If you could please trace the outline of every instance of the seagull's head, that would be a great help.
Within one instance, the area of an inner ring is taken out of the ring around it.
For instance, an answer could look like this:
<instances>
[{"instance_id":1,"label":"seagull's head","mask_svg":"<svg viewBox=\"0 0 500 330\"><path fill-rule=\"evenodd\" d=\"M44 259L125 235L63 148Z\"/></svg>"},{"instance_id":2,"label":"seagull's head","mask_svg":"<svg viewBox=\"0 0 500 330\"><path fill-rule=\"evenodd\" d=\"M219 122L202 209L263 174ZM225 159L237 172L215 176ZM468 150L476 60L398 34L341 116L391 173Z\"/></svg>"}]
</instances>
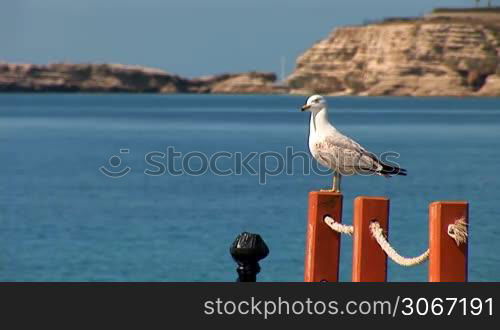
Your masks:
<instances>
[{"instance_id":1,"label":"seagull's head","mask_svg":"<svg viewBox=\"0 0 500 330\"><path fill-rule=\"evenodd\" d=\"M319 95L312 95L307 99L306 104L305 104L301 107L301 111L306 111L317 112L325 108L326 108L327 104L325 99L323 96Z\"/></svg>"}]
</instances>

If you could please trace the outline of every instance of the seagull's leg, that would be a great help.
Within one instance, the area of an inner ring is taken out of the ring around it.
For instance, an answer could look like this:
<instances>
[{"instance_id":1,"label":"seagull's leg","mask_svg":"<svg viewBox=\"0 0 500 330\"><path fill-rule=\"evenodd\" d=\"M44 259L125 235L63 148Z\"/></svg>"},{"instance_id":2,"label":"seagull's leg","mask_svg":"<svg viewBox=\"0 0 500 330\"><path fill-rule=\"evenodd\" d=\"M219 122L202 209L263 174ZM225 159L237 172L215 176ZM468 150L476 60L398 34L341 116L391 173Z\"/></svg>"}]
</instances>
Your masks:
<instances>
[{"instance_id":1,"label":"seagull's leg","mask_svg":"<svg viewBox=\"0 0 500 330\"><path fill-rule=\"evenodd\" d=\"M332 188L328 190L321 190L319 191L330 192L340 192L341 177L340 173L334 172L333 177L332 184Z\"/></svg>"},{"instance_id":2,"label":"seagull's leg","mask_svg":"<svg viewBox=\"0 0 500 330\"><path fill-rule=\"evenodd\" d=\"M335 173L337 177L336 182L335 181L336 185L334 188L335 191L340 193L341 191L341 181L342 177L340 173Z\"/></svg>"}]
</instances>

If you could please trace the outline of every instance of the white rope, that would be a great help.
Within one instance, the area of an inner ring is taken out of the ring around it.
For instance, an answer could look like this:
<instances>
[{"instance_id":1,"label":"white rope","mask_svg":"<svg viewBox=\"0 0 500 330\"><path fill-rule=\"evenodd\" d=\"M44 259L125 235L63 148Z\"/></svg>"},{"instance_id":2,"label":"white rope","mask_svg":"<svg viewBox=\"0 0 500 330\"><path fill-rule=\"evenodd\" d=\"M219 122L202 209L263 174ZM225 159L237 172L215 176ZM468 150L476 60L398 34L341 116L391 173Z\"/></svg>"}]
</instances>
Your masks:
<instances>
[{"instance_id":1,"label":"white rope","mask_svg":"<svg viewBox=\"0 0 500 330\"><path fill-rule=\"evenodd\" d=\"M408 267L417 265L422 263L428 259L429 255L429 248L422 254L416 257L411 258L407 258L402 256L396 252L394 248L390 245L386 238L382 228L381 228L379 222L373 221L370 225L370 229L373 236L382 249L387 255L392 260L396 263L402 266Z\"/></svg>"},{"instance_id":2,"label":"white rope","mask_svg":"<svg viewBox=\"0 0 500 330\"><path fill-rule=\"evenodd\" d=\"M456 220L454 224L450 224L448 227L448 235L455 240L455 241L457 245L458 246L467 242L468 234L468 229L467 227L468 225L465 220L465 217L463 217L457 220Z\"/></svg>"},{"instance_id":3,"label":"white rope","mask_svg":"<svg viewBox=\"0 0 500 330\"><path fill-rule=\"evenodd\" d=\"M383 230L377 221L373 221L370 225L370 228L372 235L389 258L399 265L407 267L418 265L427 260L429 256L429 249L417 257L409 258L401 256L388 242ZM453 239L454 239L457 245L464 244L467 242L468 232L467 223L465 222L465 218L460 218L454 222L456 223L448 225L448 235ZM333 230L339 233L350 235L354 234L354 227L351 225L346 225L336 222L333 218L326 216L323 221Z\"/></svg>"},{"instance_id":4,"label":"white rope","mask_svg":"<svg viewBox=\"0 0 500 330\"><path fill-rule=\"evenodd\" d=\"M351 236L353 234L354 230L353 226L351 225L345 225L337 222L332 218L328 216L327 215L324 219L325 223L332 229L337 232Z\"/></svg>"}]
</instances>

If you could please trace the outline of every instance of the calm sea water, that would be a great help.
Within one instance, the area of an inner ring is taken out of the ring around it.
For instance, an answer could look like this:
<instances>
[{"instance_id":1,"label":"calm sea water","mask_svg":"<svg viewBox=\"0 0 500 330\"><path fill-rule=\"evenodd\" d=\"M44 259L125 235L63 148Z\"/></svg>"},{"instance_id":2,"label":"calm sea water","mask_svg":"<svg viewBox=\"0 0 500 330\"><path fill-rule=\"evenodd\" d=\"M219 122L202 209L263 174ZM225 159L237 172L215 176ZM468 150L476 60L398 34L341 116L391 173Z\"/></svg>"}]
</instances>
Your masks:
<instances>
[{"instance_id":1,"label":"calm sea water","mask_svg":"<svg viewBox=\"0 0 500 330\"><path fill-rule=\"evenodd\" d=\"M259 184L258 177L245 172L241 175L217 176L210 172L200 176L178 175L146 176L144 155L151 151L164 151L170 146L183 153L197 151L210 155L218 151L249 153L271 151L285 153L286 145L305 152L309 115L298 111L305 98L292 96L130 95L1 94L0 99L0 281L232 281L235 277L235 265L228 253L229 245L241 231L259 232L270 247L270 255L262 264L261 281L302 281L308 192L330 186L330 178L318 175L303 175L300 158L293 174L268 177L265 185ZM330 117L339 128L374 152L397 151L402 155L397 161L408 170L410 176L387 179L379 177L353 177L342 180L345 199L344 222L352 222L352 200L358 195L387 196L391 198L391 242L403 255L414 256L426 250L428 203L437 200L470 200L470 279L476 281L500 280L500 176L500 99L336 98L330 98ZM425 281L428 264L404 269L389 262L389 279L393 281ZM341 279L348 281L350 276L352 240L345 238L342 247ZM119 179L108 178L97 169L104 165L115 171L130 166L131 172ZM120 155L122 163L114 169L108 165L111 155ZM233 164L227 159L220 162L221 168ZM120 149L129 149L129 154L120 154Z\"/></svg>"}]
</instances>

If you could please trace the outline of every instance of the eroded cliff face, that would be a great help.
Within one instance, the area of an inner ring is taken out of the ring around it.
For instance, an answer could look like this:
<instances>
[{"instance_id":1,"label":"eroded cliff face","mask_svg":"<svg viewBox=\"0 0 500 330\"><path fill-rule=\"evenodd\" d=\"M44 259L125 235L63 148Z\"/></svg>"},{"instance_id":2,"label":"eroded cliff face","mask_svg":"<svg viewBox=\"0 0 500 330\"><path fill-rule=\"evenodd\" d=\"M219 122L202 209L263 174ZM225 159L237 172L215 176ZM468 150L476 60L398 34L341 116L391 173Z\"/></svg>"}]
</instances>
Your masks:
<instances>
[{"instance_id":1,"label":"eroded cliff face","mask_svg":"<svg viewBox=\"0 0 500 330\"><path fill-rule=\"evenodd\" d=\"M72 64L64 63L44 65L0 63L0 91L11 91L18 92L22 91L41 92L128 92L141 93L145 92L158 93L283 93L288 90L275 85L276 77L273 73L252 72L233 74L224 74L192 79L184 78L158 69L136 66L132 66L117 64Z\"/></svg>"},{"instance_id":2,"label":"eroded cliff face","mask_svg":"<svg viewBox=\"0 0 500 330\"><path fill-rule=\"evenodd\" d=\"M329 37L319 42L298 58L295 71L288 77L287 82L293 93L313 93L359 95L440 96L500 96L500 28L497 24L468 20L426 18L410 21L379 23L365 26L340 28L333 31Z\"/></svg>"},{"instance_id":3,"label":"eroded cliff face","mask_svg":"<svg viewBox=\"0 0 500 330\"><path fill-rule=\"evenodd\" d=\"M66 64L66 63L43 65L0 63L0 90L9 91L56 91L69 92L73 91L94 92L180 92L185 88L186 82L182 78L157 69L115 64Z\"/></svg>"},{"instance_id":4,"label":"eroded cliff face","mask_svg":"<svg viewBox=\"0 0 500 330\"><path fill-rule=\"evenodd\" d=\"M192 89L199 93L237 94L280 94L289 92L287 87L276 85L276 76L274 73L262 72L246 72L248 73L225 74L215 75L197 78L190 80L190 84Z\"/></svg>"},{"instance_id":5,"label":"eroded cliff face","mask_svg":"<svg viewBox=\"0 0 500 330\"><path fill-rule=\"evenodd\" d=\"M286 87L274 85L277 76L273 73L263 73L251 72L244 75L239 74L231 75L225 79L213 84L211 91L213 93L239 93L256 94L285 93L288 91Z\"/></svg>"},{"instance_id":6,"label":"eroded cliff face","mask_svg":"<svg viewBox=\"0 0 500 330\"><path fill-rule=\"evenodd\" d=\"M500 96L500 12L474 13L456 11L452 13L438 12L419 19L401 20L389 20L372 25L339 28L333 31L330 36L314 45L298 58L296 69L288 78L285 85L277 85L275 73L255 72L216 75L190 79L156 69L115 64L59 64L41 65L0 63L0 91L48 91L190 93L272 94L291 93L309 94L314 93L337 95L453 96Z\"/></svg>"}]
</instances>

